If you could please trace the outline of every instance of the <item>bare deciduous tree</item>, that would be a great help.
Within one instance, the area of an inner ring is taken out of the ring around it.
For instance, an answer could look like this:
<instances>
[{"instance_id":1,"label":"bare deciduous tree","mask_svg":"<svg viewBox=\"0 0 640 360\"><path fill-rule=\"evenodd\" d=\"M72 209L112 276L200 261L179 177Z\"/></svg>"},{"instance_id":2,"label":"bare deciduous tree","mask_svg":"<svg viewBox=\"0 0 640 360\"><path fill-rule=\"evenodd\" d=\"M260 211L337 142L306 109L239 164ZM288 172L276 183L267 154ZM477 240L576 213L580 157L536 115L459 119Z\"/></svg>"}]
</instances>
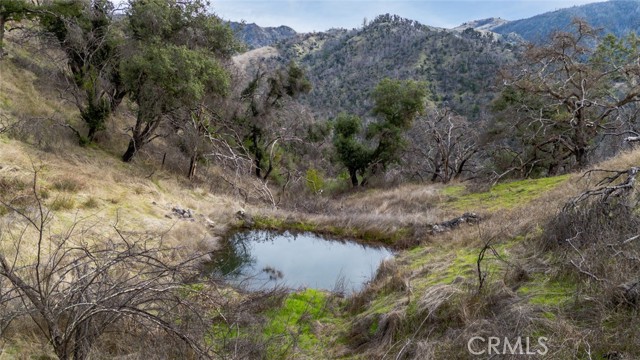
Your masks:
<instances>
[{"instance_id":1,"label":"bare deciduous tree","mask_svg":"<svg viewBox=\"0 0 640 360\"><path fill-rule=\"evenodd\" d=\"M472 163L474 157L478 152L478 131L471 126L464 117L458 115L448 108L431 109L427 117L417 121L412 130L408 132L412 145L406 156L410 157L409 162L413 164L413 170L423 178L423 174L431 180L446 183L461 176L466 172L472 172L474 167Z\"/></svg>"},{"instance_id":2,"label":"bare deciduous tree","mask_svg":"<svg viewBox=\"0 0 640 360\"><path fill-rule=\"evenodd\" d=\"M624 127L626 121L621 114L623 109L640 100L640 65L637 61L638 55L638 38L633 34L624 39L618 39L611 35L603 38L599 37L598 32L582 20L574 19L572 32L556 32L545 45L528 45L521 61L502 72L506 89L493 108L504 114L501 118L503 125L497 132L509 133L506 143L518 137L523 156L527 163L536 162L549 168L547 173L554 174L561 166L568 170L574 167L584 168L588 163L590 155L602 137Z\"/></svg>"}]
</instances>

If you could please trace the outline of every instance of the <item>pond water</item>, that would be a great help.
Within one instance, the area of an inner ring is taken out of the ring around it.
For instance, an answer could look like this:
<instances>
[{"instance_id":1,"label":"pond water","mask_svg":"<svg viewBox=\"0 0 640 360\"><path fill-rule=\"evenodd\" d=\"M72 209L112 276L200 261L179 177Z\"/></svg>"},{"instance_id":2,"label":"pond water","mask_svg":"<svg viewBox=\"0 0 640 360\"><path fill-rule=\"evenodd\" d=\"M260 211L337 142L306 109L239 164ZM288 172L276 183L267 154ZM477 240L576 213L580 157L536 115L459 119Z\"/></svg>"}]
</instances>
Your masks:
<instances>
[{"instance_id":1,"label":"pond water","mask_svg":"<svg viewBox=\"0 0 640 360\"><path fill-rule=\"evenodd\" d=\"M229 281L252 290L264 289L279 285L291 288L305 287L332 290L338 290L336 284L341 283L345 292L357 291L374 276L378 267L383 260L393 256L390 250L380 247L365 246L355 242L330 240L311 233L293 234L288 232L282 233L258 230L249 230L233 234L225 242L221 250L215 252L211 261L207 266L207 271L210 275L223 277Z\"/></svg>"}]
</instances>

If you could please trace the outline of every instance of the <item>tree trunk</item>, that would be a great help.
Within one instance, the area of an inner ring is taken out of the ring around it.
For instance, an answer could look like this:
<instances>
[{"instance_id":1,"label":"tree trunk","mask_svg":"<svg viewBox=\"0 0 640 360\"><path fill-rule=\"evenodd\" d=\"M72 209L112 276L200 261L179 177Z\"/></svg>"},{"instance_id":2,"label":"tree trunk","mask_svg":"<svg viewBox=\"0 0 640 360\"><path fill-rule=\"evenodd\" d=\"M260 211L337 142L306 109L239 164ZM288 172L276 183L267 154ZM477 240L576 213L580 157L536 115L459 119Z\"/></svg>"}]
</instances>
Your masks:
<instances>
[{"instance_id":1,"label":"tree trunk","mask_svg":"<svg viewBox=\"0 0 640 360\"><path fill-rule=\"evenodd\" d=\"M0 15L0 59L2 59L4 55L4 41L5 27L5 23L6 21L4 16L2 15Z\"/></svg>"},{"instance_id":2,"label":"tree trunk","mask_svg":"<svg viewBox=\"0 0 640 360\"><path fill-rule=\"evenodd\" d=\"M356 170L349 169L349 172L353 188L358 186L358 182Z\"/></svg>"},{"instance_id":3,"label":"tree trunk","mask_svg":"<svg viewBox=\"0 0 640 360\"><path fill-rule=\"evenodd\" d=\"M75 331L74 347L73 356L74 360L84 360L88 358L91 345L91 342L89 338L89 327L90 325L88 321L85 321L78 325Z\"/></svg>"},{"instance_id":4,"label":"tree trunk","mask_svg":"<svg viewBox=\"0 0 640 360\"><path fill-rule=\"evenodd\" d=\"M197 161L197 152L193 152L195 153L191 156L189 169L188 173L188 177L191 181L192 180L196 173Z\"/></svg>"},{"instance_id":5,"label":"tree trunk","mask_svg":"<svg viewBox=\"0 0 640 360\"><path fill-rule=\"evenodd\" d=\"M123 154L122 159L125 162L130 162L138 150L138 144L135 138L132 138L129 143L126 152Z\"/></svg>"},{"instance_id":6,"label":"tree trunk","mask_svg":"<svg viewBox=\"0 0 640 360\"><path fill-rule=\"evenodd\" d=\"M256 177L261 178L262 178L261 173L260 163L260 159L256 157L254 161L255 169L255 173Z\"/></svg>"},{"instance_id":7,"label":"tree trunk","mask_svg":"<svg viewBox=\"0 0 640 360\"><path fill-rule=\"evenodd\" d=\"M271 158L269 160L269 165L262 179L266 181L273 169L273 164Z\"/></svg>"},{"instance_id":8,"label":"tree trunk","mask_svg":"<svg viewBox=\"0 0 640 360\"><path fill-rule=\"evenodd\" d=\"M252 145L254 154L255 174L258 178L262 179L261 172L261 166L262 152L259 146L259 138L260 136L258 128L254 126L252 130Z\"/></svg>"},{"instance_id":9,"label":"tree trunk","mask_svg":"<svg viewBox=\"0 0 640 360\"><path fill-rule=\"evenodd\" d=\"M577 129L575 142L574 149L574 156L576 160L579 169L584 169L587 165L587 151L588 145L586 139L585 141L586 136L583 129Z\"/></svg>"},{"instance_id":10,"label":"tree trunk","mask_svg":"<svg viewBox=\"0 0 640 360\"><path fill-rule=\"evenodd\" d=\"M587 154L586 148L581 147L577 147L575 152L575 156L578 166L579 169L584 169L587 165Z\"/></svg>"},{"instance_id":11,"label":"tree trunk","mask_svg":"<svg viewBox=\"0 0 640 360\"><path fill-rule=\"evenodd\" d=\"M461 176L465 165L471 155L469 157L465 157L459 164L457 168L454 176L453 179L456 180Z\"/></svg>"},{"instance_id":12,"label":"tree trunk","mask_svg":"<svg viewBox=\"0 0 640 360\"><path fill-rule=\"evenodd\" d=\"M95 127L91 126L90 126L88 131L87 138L88 143L92 143L94 141L97 130ZM82 140L80 141L82 142ZM82 143L80 144L82 145Z\"/></svg>"},{"instance_id":13,"label":"tree trunk","mask_svg":"<svg viewBox=\"0 0 640 360\"><path fill-rule=\"evenodd\" d=\"M54 351L59 360L67 360L71 357L67 349L67 344L62 342L62 338L58 332L52 331L49 326L49 330L51 334L51 338Z\"/></svg>"},{"instance_id":14,"label":"tree trunk","mask_svg":"<svg viewBox=\"0 0 640 360\"><path fill-rule=\"evenodd\" d=\"M162 121L158 118L149 118L147 121L139 108L136 123L132 131L132 136L127 149L121 158L125 162L130 162L132 159L142 147L143 145L147 144L157 137L159 137L155 134Z\"/></svg>"},{"instance_id":15,"label":"tree trunk","mask_svg":"<svg viewBox=\"0 0 640 360\"><path fill-rule=\"evenodd\" d=\"M439 162L434 161L434 167L433 174L431 178L431 182L436 182L440 174L440 172L441 166Z\"/></svg>"},{"instance_id":16,"label":"tree trunk","mask_svg":"<svg viewBox=\"0 0 640 360\"><path fill-rule=\"evenodd\" d=\"M576 123L574 133L574 145L573 150L576 161L579 169L584 169L587 165L587 160L588 138L586 121L583 114L582 110L578 110L576 116Z\"/></svg>"}]
</instances>

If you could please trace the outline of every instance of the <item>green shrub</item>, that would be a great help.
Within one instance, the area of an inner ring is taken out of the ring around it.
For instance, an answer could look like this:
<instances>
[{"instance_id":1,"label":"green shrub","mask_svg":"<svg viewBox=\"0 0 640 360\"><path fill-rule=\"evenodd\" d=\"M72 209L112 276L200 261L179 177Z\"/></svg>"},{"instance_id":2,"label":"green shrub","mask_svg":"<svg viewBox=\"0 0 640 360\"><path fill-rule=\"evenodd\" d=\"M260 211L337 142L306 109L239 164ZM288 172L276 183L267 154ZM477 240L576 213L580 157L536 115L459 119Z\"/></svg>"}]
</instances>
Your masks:
<instances>
[{"instance_id":1,"label":"green shrub","mask_svg":"<svg viewBox=\"0 0 640 360\"><path fill-rule=\"evenodd\" d=\"M325 182L323 176L318 170L314 168L309 168L306 173L306 184L308 189L312 192L317 194L323 191L325 186Z\"/></svg>"}]
</instances>

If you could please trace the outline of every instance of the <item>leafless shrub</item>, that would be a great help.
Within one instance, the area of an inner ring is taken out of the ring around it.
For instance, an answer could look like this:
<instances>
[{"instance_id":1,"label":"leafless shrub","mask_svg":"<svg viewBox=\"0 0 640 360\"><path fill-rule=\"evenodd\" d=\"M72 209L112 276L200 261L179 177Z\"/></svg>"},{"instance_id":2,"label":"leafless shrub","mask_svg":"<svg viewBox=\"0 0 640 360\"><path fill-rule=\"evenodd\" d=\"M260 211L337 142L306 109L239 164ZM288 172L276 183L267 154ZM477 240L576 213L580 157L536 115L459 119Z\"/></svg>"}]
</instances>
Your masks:
<instances>
[{"instance_id":1,"label":"leafless shrub","mask_svg":"<svg viewBox=\"0 0 640 360\"><path fill-rule=\"evenodd\" d=\"M0 113L0 134L7 133L17 125L17 122L13 121L12 122L6 114L4 114Z\"/></svg>"},{"instance_id":2,"label":"leafless shrub","mask_svg":"<svg viewBox=\"0 0 640 360\"><path fill-rule=\"evenodd\" d=\"M70 129L65 122L55 116L51 117L36 117L26 120L18 122L8 130L8 134L13 137L21 141L32 144L45 151L52 152L61 152L73 144L73 136L70 136L74 130L68 130Z\"/></svg>"},{"instance_id":3,"label":"leafless shrub","mask_svg":"<svg viewBox=\"0 0 640 360\"><path fill-rule=\"evenodd\" d=\"M165 247L157 236L124 231L113 225L113 236L101 236L90 231L91 223L82 229L84 219L77 220L63 233L53 233L49 225L53 215L43 204L38 194L36 170L32 188L33 206L19 208L2 199L1 204L13 212L15 219L10 226L3 227L3 243L9 246L0 255L0 305L10 311L2 311L0 325L5 328L18 318L27 318L37 325L40 334L48 340L59 359L86 359L104 334L127 324L132 324L148 333L164 333L186 346L191 354L206 357L210 355L202 342L204 328L194 290L187 283L197 275L196 263L197 257L188 257L184 260L179 260L180 249Z\"/></svg>"},{"instance_id":4,"label":"leafless shrub","mask_svg":"<svg viewBox=\"0 0 640 360\"><path fill-rule=\"evenodd\" d=\"M541 242L541 250L552 250L561 254L565 264L570 272L582 277L590 286L584 287L593 295L597 295L601 304L638 306L638 293L637 289L640 284L640 244L638 230L640 226L640 217L637 212L638 199L634 187L638 168L634 167L624 171L605 171L610 175L605 177L592 188L580 194L565 205L563 209L547 226Z\"/></svg>"},{"instance_id":5,"label":"leafless shrub","mask_svg":"<svg viewBox=\"0 0 640 360\"><path fill-rule=\"evenodd\" d=\"M347 300L347 304L346 309L353 314L356 314L363 310L371 300L381 293L390 293L398 291L405 292L409 295L411 291L408 274L402 273L393 259L388 260L384 260L379 266L372 280L364 288L350 296Z\"/></svg>"}]
</instances>

